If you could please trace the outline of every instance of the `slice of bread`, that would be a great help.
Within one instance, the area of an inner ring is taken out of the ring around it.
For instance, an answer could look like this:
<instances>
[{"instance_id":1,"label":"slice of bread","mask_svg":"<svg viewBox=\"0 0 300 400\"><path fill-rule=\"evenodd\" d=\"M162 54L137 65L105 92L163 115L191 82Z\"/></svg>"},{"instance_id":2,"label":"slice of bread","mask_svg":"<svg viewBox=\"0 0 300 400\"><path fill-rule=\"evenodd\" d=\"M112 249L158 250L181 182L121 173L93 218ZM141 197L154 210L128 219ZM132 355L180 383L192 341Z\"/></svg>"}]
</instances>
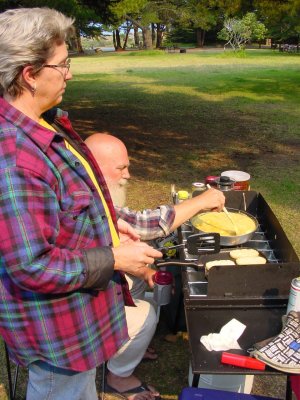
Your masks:
<instances>
[{"instance_id":1,"label":"slice of bread","mask_svg":"<svg viewBox=\"0 0 300 400\"><path fill-rule=\"evenodd\" d=\"M247 256L238 258L235 260L237 265L253 265L264 264L266 263L266 259L264 257L260 256L254 256L250 257Z\"/></svg>"},{"instance_id":2,"label":"slice of bread","mask_svg":"<svg viewBox=\"0 0 300 400\"><path fill-rule=\"evenodd\" d=\"M209 271L213 266L224 265L235 265L235 262L231 260L214 260L212 261L208 261L205 265L205 274L207 275Z\"/></svg>"},{"instance_id":3,"label":"slice of bread","mask_svg":"<svg viewBox=\"0 0 300 400\"><path fill-rule=\"evenodd\" d=\"M230 251L230 257L234 258L232 259L237 259L243 257L255 257L259 256L259 252L257 250L250 248L245 248L243 249L238 249Z\"/></svg>"}]
</instances>

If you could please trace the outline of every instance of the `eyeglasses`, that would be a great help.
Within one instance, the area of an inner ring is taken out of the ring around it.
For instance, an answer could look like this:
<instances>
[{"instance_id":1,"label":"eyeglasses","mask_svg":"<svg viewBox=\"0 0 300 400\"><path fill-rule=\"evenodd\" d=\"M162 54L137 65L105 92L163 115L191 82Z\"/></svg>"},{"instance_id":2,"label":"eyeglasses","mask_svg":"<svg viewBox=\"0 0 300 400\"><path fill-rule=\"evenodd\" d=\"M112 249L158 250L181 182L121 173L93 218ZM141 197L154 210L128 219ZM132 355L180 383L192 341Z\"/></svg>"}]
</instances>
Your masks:
<instances>
[{"instance_id":1,"label":"eyeglasses","mask_svg":"<svg viewBox=\"0 0 300 400\"><path fill-rule=\"evenodd\" d=\"M47 67L48 68L60 68L65 70L64 73L64 78L68 73L70 68L71 60L72 59L68 58L65 63L57 64L45 64L41 67L43 68Z\"/></svg>"}]
</instances>

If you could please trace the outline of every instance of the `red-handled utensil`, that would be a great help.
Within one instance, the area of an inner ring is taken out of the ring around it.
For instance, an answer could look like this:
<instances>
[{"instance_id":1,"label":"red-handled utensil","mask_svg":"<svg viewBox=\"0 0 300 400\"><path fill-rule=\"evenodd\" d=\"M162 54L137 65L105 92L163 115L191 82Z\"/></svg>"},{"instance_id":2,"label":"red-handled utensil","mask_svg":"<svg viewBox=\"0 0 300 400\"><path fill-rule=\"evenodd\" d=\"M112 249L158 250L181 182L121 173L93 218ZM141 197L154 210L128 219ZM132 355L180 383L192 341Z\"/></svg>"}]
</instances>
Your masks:
<instances>
[{"instance_id":1,"label":"red-handled utensil","mask_svg":"<svg viewBox=\"0 0 300 400\"><path fill-rule=\"evenodd\" d=\"M253 369L258 370L265 370L266 364L254 358L248 356L244 356L232 353L227 352L223 352L221 356L221 361L223 364L227 364L245 368Z\"/></svg>"}]
</instances>

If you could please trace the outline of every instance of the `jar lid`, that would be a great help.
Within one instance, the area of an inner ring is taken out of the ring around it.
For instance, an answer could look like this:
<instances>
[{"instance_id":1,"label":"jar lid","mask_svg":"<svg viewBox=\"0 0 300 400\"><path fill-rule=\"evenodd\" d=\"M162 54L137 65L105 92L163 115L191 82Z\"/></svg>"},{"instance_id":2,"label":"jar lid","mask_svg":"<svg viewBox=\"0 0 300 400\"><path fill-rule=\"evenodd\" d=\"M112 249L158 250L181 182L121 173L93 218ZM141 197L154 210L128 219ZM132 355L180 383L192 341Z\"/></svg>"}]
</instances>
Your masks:
<instances>
[{"instance_id":1,"label":"jar lid","mask_svg":"<svg viewBox=\"0 0 300 400\"><path fill-rule=\"evenodd\" d=\"M227 171L223 171L221 174L221 176L227 176L233 179L237 182L249 181L251 177L249 173L243 171L233 170L229 170Z\"/></svg>"},{"instance_id":2,"label":"jar lid","mask_svg":"<svg viewBox=\"0 0 300 400\"><path fill-rule=\"evenodd\" d=\"M219 177L216 181L218 185L223 186L229 186L229 187L233 185L235 182L235 180L230 178L230 177L222 175L222 176Z\"/></svg>"},{"instance_id":3,"label":"jar lid","mask_svg":"<svg viewBox=\"0 0 300 400\"><path fill-rule=\"evenodd\" d=\"M178 192L178 199L183 200L188 199L189 197L189 193L187 191L181 190L179 191Z\"/></svg>"},{"instance_id":4,"label":"jar lid","mask_svg":"<svg viewBox=\"0 0 300 400\"><path fill-rule=\"evenodd\" d=\"M215 183L216 181L219 177L220 176L208 176L205 178L205 182L206 184Z\"/></svg>"},{"instance_id":5,"label":"jar lid","mask_svg":"<svg viewBox=\"0 0 300 400\"><path fill-rule=\"evenodd\" d=\"M195 188L201 188L205 187L205 184L201 182L194 182L193 184L192 182L192 187Z\"/></svg>"}]
</instances>

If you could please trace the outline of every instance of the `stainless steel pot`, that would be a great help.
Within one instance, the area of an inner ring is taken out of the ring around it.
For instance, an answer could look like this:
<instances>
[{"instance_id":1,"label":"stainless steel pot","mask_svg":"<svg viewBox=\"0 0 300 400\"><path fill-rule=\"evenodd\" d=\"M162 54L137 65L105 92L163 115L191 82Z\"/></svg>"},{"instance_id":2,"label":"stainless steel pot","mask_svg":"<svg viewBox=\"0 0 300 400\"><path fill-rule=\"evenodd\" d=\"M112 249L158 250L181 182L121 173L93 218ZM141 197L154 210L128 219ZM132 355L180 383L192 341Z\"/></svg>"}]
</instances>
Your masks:
<instances>
[{"instance_id":1,"label":"stainless steel pot","mask_svg":"<svg viewBox=\"0 0 300 400\"><path fill-rule=\"evenodd\" d=\"M245 215L253 221L255 225L255 229L252 231L248 233L242 235L228 236L220 236L220 245L223 246L233 246L242 244L246 242L251 239L255 231L257 230L258 226L258 222L256 218L246 212L239 210L227 208L228 211ZM197 214L197 215L193 217L190 221L192 226L195 233L208 233L198 229L194 224L193 222L199 214ZM200 213L200 214L204 214L205 213Z\"/></svg>"}]
</instances>

